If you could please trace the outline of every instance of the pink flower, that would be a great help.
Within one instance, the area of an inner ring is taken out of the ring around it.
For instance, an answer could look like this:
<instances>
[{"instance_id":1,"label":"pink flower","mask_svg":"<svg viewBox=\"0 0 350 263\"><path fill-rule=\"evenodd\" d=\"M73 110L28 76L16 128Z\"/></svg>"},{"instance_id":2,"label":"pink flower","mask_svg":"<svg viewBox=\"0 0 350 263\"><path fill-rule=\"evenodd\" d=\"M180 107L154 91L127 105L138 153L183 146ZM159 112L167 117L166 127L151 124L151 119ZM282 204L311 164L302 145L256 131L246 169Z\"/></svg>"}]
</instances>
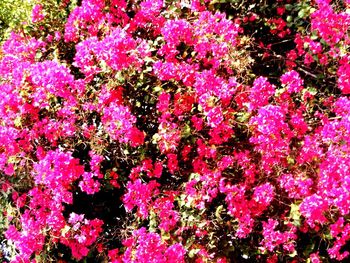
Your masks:
<instances>
[{"instance_id":1,"label":"pink flower","mask_svg":"<svg viewBox=\"0 0 350 263\"><path fill-rule=\"evenodd\" d=\"M139 207L137 212L139 216L143 218L147 218L149 213L149 207L151 203L153 197L158 194L159 190L158 189L159 184L155 180L148 183L142 183L140 179L137 179L133 182L128 181L127 186L127 193L124 195L123 200L124 206L129 213L135 206Z\"/></svg>"},{"instance_id":2,"label":"pink flower","mask_svg":"<svg viewBox=\"0 0 350 263\"><path fill-rule=\"evenodd\" d=\"M145 137L144 132L141 131L135 127L132 127L129 132L130 133L126 134L127 137L130 142L130 144L132 147L136 147L142 145L144 142Z\"/></svg>"},{"instance_id":3,"label":"pink flower","mask_svg":"<svg viewBox=\"0 0 350 263\"><path fill-rule=\"evenodd\" d=\"M82 191L87 193L91 195L96 193L99 192L100 188L100 184L95 178L94 180L95 175L92 173L86 172L82 175L82 179L79 183L79 186Z\"/></svg>"},{"instance_id":4,"label":"pink flower","mask_svg":"<svg viewBox=\"0 0 350 263\"><path fill-rule=\"evenodd\" d=\"M158 98L157 109L159 111L162 113L166 112L168 110L170 101L170 94L167 93L163 91L159 96Z\"/></svg>"},{"instance_id":5,"label":"pink flower","mask_svg":"<svg viewBox=\"0 0 350 263\"><path fill-rule=\"evenodd\" d=\"M338 86L340 90L341 90L343 94L350 94L350 78L349 80L350 68L349 59L347 56L345 60L344 58L341 62L337 72L338 78Z\"/></svg>"},{"instance_id":6,"label":"pink flower","mask_svg":"<svg viewBox=\"0 0 350 263\"><path fill-rule=\"evenodd\" d=\"M175 210L174 209L174 203L173 205L174 200L174 196L170 195L169 197L158 198L155 202L153 206L154 209L158 216L160 220L159 228L162 229L167 232L171 230L175 227L177 223L180 218L179 212Z\"/></svg>"},{"instance_id":7,"label":"pink flower","mask_svg":"<svg viewBox=\"0 0 350 263\"><path fill-rule=\"evenodd\" d=\"M265 184L255 187L253 196L252 199L257 202L256 203L265 208L270 204L273 199L275 195L274 191L274 187L269 183L265 183Z\"/></svg>"},{"instance_id":8,"label":"pink flower","mask_svg":"<svg viewBox=\"0 0 350 263\"><path fill-rule=\"evenodd\" d=\"M161 31L167 44L173 47L174 48L182 42L188 45L191 45L193 41L192 39L193 37L192 28L191 24L187 21L183 19L178 19L180 20L168 20L165 24Z\"/></svg>"},{"instance_id":9,"label":"pink flower","mask_svg":"<svg viewBox=\"0 0 350 263\"><path fill-rule=\"evenodd\" d=\"M71 153L67 152L63 152L59 150L54 151L49 151L44 158L37 163L34 164L34 168L32 172L36 184L42 184L52 191L53 195L59 200L63 202L70 203L71 201L66 198L66 193L70 191L68 190L73 182L80 178L80 177L84 172L84 167L79 164L79 160L72 157Z\"/></svg>"},{"instance_id":10,"label":"pink flower","mask_svg":"<svg viewBox=\"0 0 350 263\"><path fill-rule=\"evenodd\" d=\"M320 263L322 262L318 254L318 253L319 252L310 254L310 259L311 263Z\"/></svg>"},{"instance_id":11,"label":"pink flower","mask_svg":"<svg viewBox=\"0 0 350 263\"><path fill-rule=\"evenodd\" d=\"M175 154L170 153L166 155L168 160L167 165L170 172L170 173L174 174L178 169L179 168L178 165L177 155Z\"/></svg>"},{"instance_id":12,"label":"pink flower","mask_svg":"<svg viewBox=\"0 0 350 263\"><path fill-rule=\"evenodd\" d=\"M68 226L68 231L62 233L60 240L63 244L71 248L72 255L75 259L80 260L84 257L89 253L89 247L95 242L102 230L103 221L97 219L89 220L84 218L84 215L72 213L71 212L68 222L71 226Z\"/></svg>"},{"instance_id":13,"label":"pink flower","mask_svg":"<svg viewBox=\"0 0 350 263\"><path fill-rule=\"evenodd\" d=\"M248 108L249 110L250 111L258 109L260 107L264 106L268 104L270 98L274 95L275 91L275 87L268 82L267 78L263 77L258 77L254 82L253 86L250 90L249 99L250 99Z\"/></svg>"},{"instance_id":14,"label":"pink flower","mask_svg":"<svg viewBox=\"0 0 350 263\"><path fill-rule=\"evenodd\" d=\"M155 233L149 232L144 228L140 228L142 229L134 230L133 233L132 242L128 242L127 248L123 256L123 262L133 262L135 261L140 263L157 262L169 262L180 263L185 262L185 248L181 244L177 243L169 246L163 241L159 235Z\"/></svg>"},{"instance_id":15,"label":"pink flower","mask_svg":"<svg viewBox=\"0 0 350 263\"><path fill-rule=\"evenodd\" d=\"M296 92L294 93L300 92L303 88L303 81L300 77L297 71L292 70L286 73L281 76L281 83L287 86L289 94L290 93Z\"/></svg>"},{"instance_id":16,"label":"pink flower","mask_svg":"<svg viewBox=\"0 0 350 263\"><path fill-rule=\"evenodd\" d=\"M318 223L322 224L327 222L327 220L324 214L329 208L328 200L324 200L320 195L314 194L313 195L306 197L303 201L300 206L300 213L306 218L309 225L313 228Z\"/></svg>"},{"instance_id":17,"label":"pink flower","mask_svg":"<svg viewBox=\"0 0 350 263\"><path fill-rule=\"evenodd\" d=\"M42 13L43 9L42 5L38 4L36 5L35 5L32 11L32 21L33 23L37 23L41 21L45 18L44 14Z\"/></svg>"}]
</instances>

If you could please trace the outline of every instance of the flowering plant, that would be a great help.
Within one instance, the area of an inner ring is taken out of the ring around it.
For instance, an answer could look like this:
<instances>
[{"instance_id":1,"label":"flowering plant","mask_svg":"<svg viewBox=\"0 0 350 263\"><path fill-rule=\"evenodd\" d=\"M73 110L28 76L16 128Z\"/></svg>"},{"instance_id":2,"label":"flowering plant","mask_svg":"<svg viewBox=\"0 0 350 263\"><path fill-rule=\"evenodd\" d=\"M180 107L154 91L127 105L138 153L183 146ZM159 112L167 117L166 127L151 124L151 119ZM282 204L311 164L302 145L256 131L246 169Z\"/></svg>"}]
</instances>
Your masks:
<instances>
[{"instance_id":1,"label":"flowering plant","mask_svg":"<svg viewBox=\"0 0 350 263\"><path fill-rule=\"evenodd\" d=\"M329 262L348 260L350 236L350 83L349 51L350 1L310 0L261 2L193 0L189 1L111 0L51 1L35 2L30 20L12 32L1 47L0 62L0 223L1 255L10 262L76 262L89 260L107 262Z\"/></svg>"}]
</instances>

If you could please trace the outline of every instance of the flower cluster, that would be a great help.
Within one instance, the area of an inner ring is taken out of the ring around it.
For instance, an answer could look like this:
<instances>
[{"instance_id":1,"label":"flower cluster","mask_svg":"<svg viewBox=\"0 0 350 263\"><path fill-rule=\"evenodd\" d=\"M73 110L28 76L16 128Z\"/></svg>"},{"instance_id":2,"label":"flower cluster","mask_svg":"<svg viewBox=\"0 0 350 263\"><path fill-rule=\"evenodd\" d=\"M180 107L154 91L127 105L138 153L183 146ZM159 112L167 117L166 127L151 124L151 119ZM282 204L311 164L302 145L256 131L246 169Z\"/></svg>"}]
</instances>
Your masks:
<instances>
[{"instance_id":1,"label":"flower cluster","mask_svg":"<svg viewBox=\"0 0 350 263\"><path fill-rule=\"evenodd\" d=\"M184 247L180 244L176 243L169 246L161 238L158 234L149 232L144 228L143 228L133 231L132 237L123 242L127 248L124 254L123 258L123 262L138 262L142 263L151 262L171 262L178 263L185 262L185 251Z\"/></svg>"},{"instance_id":2,"label":"flower cluster","mask_svg":"<svg viewBox=\"0 0 350 263\"><path fill-rule=\"evenodd\" d=\"M68 224L62 230L62 235L60 239L62 243L66 245L71 249L73 257L79 260L86 256L89 251L88 247L93 244L101 232L103 223L101 220L97 219L92 220L84 219L84 215L74 214L76 213L71 213L68 220Z\"/></svg>"},{"instance_id":3,"label":"flower cluster","mask_svg":"<svg viewBox=\"0 0 350 263\"><path fill-rule=\"evenodd\" d=\"M151 181L150 183L146 184L147 183L142 183L140 179L137 179L133 182L128 182L127 187L128 191L123 198L123 202L127 210L130 211L137 205L138 209L137 213L143 218L147 218L149 213L149 206L151 205L152 199L158 192L158 188L159 184L155 181Z\"/></svg>"}]
</instances>

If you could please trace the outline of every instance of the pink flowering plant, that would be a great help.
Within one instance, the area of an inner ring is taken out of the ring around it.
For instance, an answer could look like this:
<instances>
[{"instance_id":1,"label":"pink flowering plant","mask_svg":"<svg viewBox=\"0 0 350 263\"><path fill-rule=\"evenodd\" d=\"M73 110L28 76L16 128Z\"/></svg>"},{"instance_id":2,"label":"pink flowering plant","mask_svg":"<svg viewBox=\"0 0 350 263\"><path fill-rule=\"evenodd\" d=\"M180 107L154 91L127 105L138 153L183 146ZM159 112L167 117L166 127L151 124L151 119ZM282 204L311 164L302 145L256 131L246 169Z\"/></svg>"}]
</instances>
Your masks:
<instances>
[{"instance_id":1,"label":"pink flowering plant","mask_svg":"<svg viewBox=\"0 0 350 263\"><path fill-rule=\"evenodd\" d=\"M9 262L166 262L346 262L350 257L350 55L349 51L350 1L307 0L249 1L220 1L198 0L169 1L161 0L110 0L50 1L35 1L30 20L15 29L0 47L0 257Z\"/></svg>"}]
</instances>

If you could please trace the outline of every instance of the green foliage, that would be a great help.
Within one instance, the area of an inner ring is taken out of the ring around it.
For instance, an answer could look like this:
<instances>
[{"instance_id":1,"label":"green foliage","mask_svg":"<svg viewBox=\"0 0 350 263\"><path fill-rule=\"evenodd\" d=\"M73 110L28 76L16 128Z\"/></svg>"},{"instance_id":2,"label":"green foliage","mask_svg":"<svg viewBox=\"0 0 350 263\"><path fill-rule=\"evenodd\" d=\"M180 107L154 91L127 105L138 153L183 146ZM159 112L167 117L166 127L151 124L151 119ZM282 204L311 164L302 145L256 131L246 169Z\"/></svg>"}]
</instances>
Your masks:
<instances>
[{"instance_id":1,"label":"green foliage","mask_svg":"<svg viewBox=\"0 0 350 263\"><path fill-rule=\"evenodd\" d=\"M36 1L30 0L1 0L0 3L0 42L4 41L7 37L10 31L18 28L24 24L30 22L31 16L31 11Z\"/></svg>"}]
</instances>

